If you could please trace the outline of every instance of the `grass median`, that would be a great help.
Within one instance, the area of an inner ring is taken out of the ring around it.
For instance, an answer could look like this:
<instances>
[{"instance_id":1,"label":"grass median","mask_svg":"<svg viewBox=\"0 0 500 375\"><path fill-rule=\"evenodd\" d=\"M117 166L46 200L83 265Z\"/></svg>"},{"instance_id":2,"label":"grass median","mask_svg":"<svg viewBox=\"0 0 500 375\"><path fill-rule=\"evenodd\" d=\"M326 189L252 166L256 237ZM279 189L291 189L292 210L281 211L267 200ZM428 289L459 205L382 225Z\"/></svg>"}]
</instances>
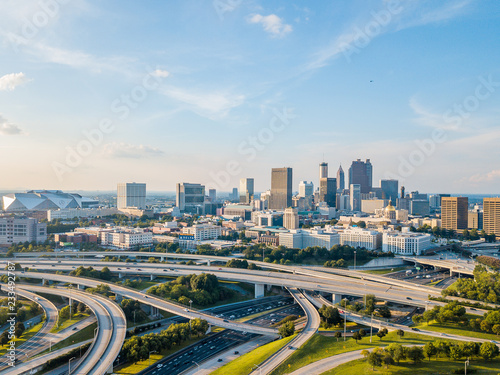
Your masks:
<instances>
[{"instance_id":1,"label":"grass median","mask_svg":"<svg viewBox=\"0 0 500 375\"><path fill-rule=\"evenodd\" d=\"M288 337L278 340L277 340L257 348L250 352L243 355L218 369L210 373L210 375L225 375L229 374L234 375L246 375L252 372L252 368L255 368L255 364L259 364L262 362L274 353L289 343L296 335Z\"/></svg>"}]
</instances>

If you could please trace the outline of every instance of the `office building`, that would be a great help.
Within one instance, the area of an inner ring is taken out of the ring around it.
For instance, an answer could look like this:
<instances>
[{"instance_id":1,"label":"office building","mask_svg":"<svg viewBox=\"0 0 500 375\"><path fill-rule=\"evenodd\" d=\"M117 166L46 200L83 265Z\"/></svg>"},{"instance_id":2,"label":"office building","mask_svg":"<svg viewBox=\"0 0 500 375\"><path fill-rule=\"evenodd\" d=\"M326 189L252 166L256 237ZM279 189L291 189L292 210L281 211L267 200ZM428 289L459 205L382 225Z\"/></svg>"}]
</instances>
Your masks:
<instances>
[{"instance_id":1,"label":"office building","mask_svg":"<svg viewBox=\"0 0 500 375\"><path fill-rule=\"evenodd\" d=\"M314 186L312 182L302 181L300 181L299 186L299 191L298 196L301 197L308 197L313 195L314 193Z\"/></svg>"},{"instance_id":2,"label":"office building","mask_svg":"<svg viewBox=\"0 0 500 375\"><path fill-rule=\"evenodd\" d=\"M383 194L382 198L385 199L390 199L392 204L392 205L396 205L398 197L398 180L390 179L384 179L380 180L380 190L381 188Z\"/></svg>"},{"instance_id":3,"label":"office building","mask_svg":"<svg viewBox=\"0 0 500 375\"><path fill-rule=\"evenodd\" d=\"M198 213L198 209L200 206L203 211L203 205L205 198L205 186L200 184L186 183L178 183L176 187L176 205L181 212Z\"/></svg>"},{"instance_id":4,"label":"office building","mask_svg":"<svg viewBox=\"0 0 500 375\"><path fill-rule=\"evenodd\" d=\"M365 200L364 198L361 202L361 211L366 213L373 214L378 209L382 209L386 207L390 201L386 199L371 199Z\"/></svg>"},{"instance_id":5,"label":"office building","mask_svg":"<svg viewBox=\"0 0 500 375\"><path fill-rule=\"evenodd\" d=\"M351 184L350 187L350 205L351 211L361 211L361 186L358 184Z\"/></svg>"},{"instance_id":6,"label":"office building","mask_svg":"<svg viewBox=\"0 0 500 375\"><path fill-rule=\"evenodd\" d=\"M495 198L483 198L483 228L487 234L494 234L498 237L500 237L500 198L499 197Z\"/></svg>"},{"instance_id":7,"label":"office building","mask_svg":"<svg viewBox=\"0 0 500 375\"><path fill-rule=\"evenodd\" d=\"M100 233L100 245L112 248L125 249L127 250L132 249L137 249L147 247L151 247L153 244L153 232L139 228L115 228L117 229L102 231Z\"/></svg>"},{"instance_id":8,"label":"office building","mask_svg":"<svg viewBox=\"0 0 500 375\"><path fill-rule=\"evenodd\" d=\"M283 210L288 207L292 207L292 168L272 168L271 187L271 193L269 205L269 209L279 210Z\"/></svg>"},{"instance_id":9,"label":"office building","mask_svg":"<svg viewBox=\"0 0 500 375\"><path fill-rule=\"evenodd\" d=\"M340 165L338 170L337 173L336 180L337 178L337 191L341 191L345 189L345 175L341 165Z\"/></svg>"},{"instance_id":10,"label":"office building","mask_svg":"<svg viewBox=\"0 0 500 375\"><path fill-rule=\"evenodd\" d=\"M209 198L212 203L215 203L217 199L216 189L209 189L209 195L208 193Z\"/></svg>"},{"instance_id":11,"label":"office building","mask_svg":"<svg viewBox=\"0 0 500 375\"><path fill-rule=\"evenodd\" d=\"M66 193L59 190L31 190L24 193L16 193L4 195L2 198L4 211L9 212L43 211L60 209L93 208L98 207L99 203L97 200L81 196L80 194Z\"/></svg>"},{"instance_id":12,"label":"office building","mask_svg":"<svg viewBox=\"0 0 500 375\"><path fill-rule=\"evenodd\" d=\"M336 198L337 184L335 178L320 178L319 195L319 202L325 202L331 207L336 207Z\"/></svg>"},{"instance_id":13,"label":"office building","mask_svg":"<svg viewBox=\"0 0 500 375\"><path fill-rule=\"evenodd\" d=\"M118 183L117 190L117 208L119 209L132 207L140 209L146 209L146 183Z\"/></svg>"},{"instance_id":14,"label":"office building","mask_svg":"<svg viewBox=\"0 0 500 375\"><path fill-rule=\"evenodd\" d=\"M382 243L382 234L376 231L369 230L356 227L350 227L346 229L339 232L341 245L347 245L356 248L358 247L363 248L370 250L374 250L380 248Z\"/></svg>"},{"instance_id":15,"label":"office building","mask_svg":"<svg viewBox=\"0 0 500 375\"><path fill-rule=\"evenodd\" d=\"M328 177L328 163L324 162L323 162L319 164L319 179L326 178Z\"/></svg>"},{"instance_id":16,"label":"office building","mask_svg":"<svg viewBox=\"0 0 500 375\"><path fill-rule=\"evenodd\" d=\"M382 245L382 252L391 252L395 254L406 255L421 255L423 252L431 247L431 235L429 234L412 232L407 232L391 231L383 234Z\"/></svg>"},{"instance_id":17,"label":"office building","mask_svg":"<svg viewBox=\"0 0 500 375\"><path fill-rule=\"evenodd\" d=\"M191 227L182 228L182 234L189 234L194 236L193 240L197 240L217 239L221 234L221 230L222 230L221 226L209 224L198 224Z\"/></svg>"},{"instance_id":18,"label":"office building","mask_svg":"<svg viewBox=\"0 0 500 375\"><path fill-rule=\"evenodd\" d=\"M100 208L78 209L67 209L47 210L47 219L49 222L56 219L63 220L71 219L76 218L92 218L109 216L122 213L121 211L114 207L112 208Z\"/></svg>"},{"instance_id":19,"label":"office building","mask_svg":"<svg viewBox=\"0 0 500 375\"><path fill-rule=\"evenodd\" d=\"M322 229L317 229L305 230L298 229L292 230L286 233L279 233L279 245L289 248L304 249L308 247L323 247L329 250L335 245L339 245L339 234L335 232L327 232Z\"/></svg>"},{"instance_id":20,"label":"office building","mask_svg":"<svg viewBox=\"0 0 500 375\"><path fill-rule=\"evenodd\" d=\"M299 219L298 210L294 208L286 208L284 213L283 220L283 226L287 229L295 229L299 228Z\"/></svg>"},{"instance_id":21,"label":"office building","mask_svg":"<svg viewBox=\"0 0 500 375\"><path fill-rule=\"evenodd\" d=\"M468 228L468 197L442 197L441 202L441 212L442 228L449 230L462 230Z\"/></svg>"},{"instance_id":22,"label":"office building","mask_svg":"<svg viewBox=\"0 0 500 375\"><path fill-rule=\"evenodd\" d=\"M253 223L257 226L262 227L272 227L283 226L283 216L284 216L283 212L271 211L267 211L261 212L255 211L251 213L251 219Z\"/></svg>"},{"instance_id":23,"label":"office building","mask_svg":"<svg viewBox=\"0 0 500 375\"><path fill-rule=\"evenodd\" d=\"M240 185L239 192L240 196L239 198L239 202L243 204L250 204L251 200L253 199L254 193L254 179L252 178L241 178L240 181Z\"/></svg>"},{"instance_id":24,"label":"office building","mask_svg":"<svg viewBox=\"0 0 500 375\"><path fill-rule=\"evenodd\" d=\"M416 216L429 216L430 212L429 200L417 199L412 199L411 201L410 199L409 212L410 214Z\"/></svg>"},{"instance_id":25,"label":"office building","mask_svg":"<svg viewBox=\"0 0 500 375\"><path fill-rule=\"evenodd\" d=\"M37 219L20 216L8 215L10 216L0 216L0 247L8 247L14 244L25 242L43 242L47 240L47 223L39 223Z\"/></svg>"},{"instance_id":26,"label":"office building","mask_svg":"<svg viewBox=\"0 0 500 375\"><path fill-rule=\"evenodd\" d=\"M444 197L450 197L450 194L435 194L437 195L432 195L429 197L430 207L435 210L440 208L441 206L441 199Z\"/></svg>"},{"instance_id":27,"label":"office building","mask_svg":"<svg viewBox=\"0 0 500 375\"><path fill-rule=\"evenodd\" d=\"M373 170L372 165L369 158L364 162L358 159L352 162L351 166L349 169L349 185L355 184L360 185L361 193L366 194L370 192L372 187L372 176Z\"/></svg>"},{"instance_id":28,"label":"office building","mask_svg":"<svg viewBox=\"0 0 500 375\"><path fill-rule=\"evenodd\" d=\"M482 230L483 228L483 210L482 212L479 208L475 208L473 209L468 211L468 227L469 229L473 229Z\"/></svg>"}]
</instances>

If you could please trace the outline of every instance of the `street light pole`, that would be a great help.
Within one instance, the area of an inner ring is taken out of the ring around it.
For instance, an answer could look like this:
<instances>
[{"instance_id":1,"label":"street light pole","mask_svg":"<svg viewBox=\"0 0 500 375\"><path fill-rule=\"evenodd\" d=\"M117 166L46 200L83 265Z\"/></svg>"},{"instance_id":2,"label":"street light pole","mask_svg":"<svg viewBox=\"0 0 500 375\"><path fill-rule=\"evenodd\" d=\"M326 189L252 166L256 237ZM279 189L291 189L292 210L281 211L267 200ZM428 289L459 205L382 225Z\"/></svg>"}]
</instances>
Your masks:
<instances>
[{"instance_id":1,"label":"street light pole","mask_svg":"<svg viewBox=\"0 0 500 375\"><path fill-rule=\"evenodd\" d=\"M344 341L346 341L346 319L347 313L344 309Z\"/></svg>"},{"instance_id":2,"label":"street light pole","mask_svg":"<svg viewBox=\"0 0 500 375\"><path fill-rule=\"evenodd\" d=\"M356 255L357 251L355 249L354 251L354 270L356 270Z\"/></svg>"},{"instance_id":3,"label":"street light pole","mask_svg":"<svg viewBox=\"0 0 500 375\"><path fill-rule=\"evenodd\" d=\"M467 375L467 367L469 364L469 358L467 358L467 360L465 362L465 375Z\"/></svg>"},{"instance_id":4,"label":"street light pole","mask_svg":"<svg viewBox=\"0 0 500 375\"><path fill-rule=\"evenodd\" d=\"M262 369L259 365L255 364L253 365L256 366L259 370L259 374L262 375Z\"/></svg>"},{"instance_id":5,"label":"street light pole","mask_svg":"<svg viewBox=\"0 0 500 375\"><path fill-rule=\"evenodd\" d=\"M192 305L193 301L191 300L189 300L190 307L190 311L192 309Z\"/></svg>"},{"instance_id":6,"label":"street light pole","mask_svg":"<svg viewBox=\"0 0 500 375\"><path fill-rule=\"evenodd\" d=\"M370 343L372 343L373 326L373 311L371 315L371 320L370 335Z\"/></svg>"},{"instance_id":7,"label":"street light pole","mask_svg":"<svg viewBox=\"0 0 500 375\"><path fill-rule=\"evenodd\" d=\"M70 359L69 362L68 375L72 374L71 373L71 361L77 357L74 357Z\"/></svg>"}]
</instances>

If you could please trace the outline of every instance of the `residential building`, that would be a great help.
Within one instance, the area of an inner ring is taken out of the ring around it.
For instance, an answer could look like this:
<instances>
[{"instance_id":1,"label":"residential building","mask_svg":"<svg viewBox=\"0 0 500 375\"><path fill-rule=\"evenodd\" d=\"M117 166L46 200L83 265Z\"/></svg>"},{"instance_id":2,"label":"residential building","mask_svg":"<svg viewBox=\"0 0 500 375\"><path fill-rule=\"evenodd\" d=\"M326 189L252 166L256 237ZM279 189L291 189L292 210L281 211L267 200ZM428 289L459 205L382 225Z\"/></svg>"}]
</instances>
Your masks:
<instances>
[{"instance_id":1,"label":"residential building","mask_svg":"<svg viewBox=\"0 0 500 375\"><path fill-rule=\"evenodd\" d=\"M252 201L254 194L254 179L252 178L241 178L240 181L240 187L239 192L240 196L239 201L240 203L248 205Z\"/></svg>"},{"instance_id":2,"label":"residential building","mask_svg":"<svg viewBox=\"0 0 500 375\"><path fill-rule=\"evenodd\" d=\"M499 197L495 198L483 198L483 228L487 234L494 234L498 237L500 237L500 198Z\"/></svg>"},{"instance_id":3,"label":"residential building","mask_svg":"<svg viewBox=\"0 0 500 375\"><path fill-rule=\"evenodd\" d=\"M295 229L299 228L299 219L298 210L294 208L286 208L284 213L283 222L283 226L287 229Z\"/></svg>"},{"instance_id":4,"label":"residential building","mask_svg":"<svg viewBox=\"0 0 500 375\"><path fill-rule=\"evenodd\" d=\"M205 200L205 186L200 184L186 183L178 183L176 187L176 205L181 212L198 213L199 208L203 209L203 204Z\"/></svg>"},{"instance_id":5,"label":"residential building","mask_svg":"<svg viewBox=\"0 0 500 375\"><path fill-rule=\"evenodd\" d=\"M269 209L282 210L288 207L292 207L292 168L272 168L271 189L271 193L269 205Z\"/></svg>"},{"instance_id":6,"label":"residential building","mask_svg":"<svg viewBox=\"0 0 500 375\"><path fill-rule=\"evenodd\" d=\"M194 240L199 241L199 240L216 239L221 235L221 227L217 225L207 224L199 224L184 228L182 230L182 234L194 235Z\"/></svg>"},{"instance_id":7,"label":"residential building","mask_svg":"<svg viewBox=\"0 0 500 375\"><path fill-rule=\"evenodd\" d=\"M117 188L117 209L129 208L146 209L146 183L118 183Z\"/></svg>"},{"instance_id":8,"label":"residential building","mask_svg":"<svg viewBox=\"0 0 500 375\"><path fill-rule=\"evenodd\" d=\"M462 230L468 228L468 197L442 197L441 202L441 212L442 228L449 230Z\"/></svg>"},{"instance_id":9,"label":"residential building","mask_svg":"<svg viewBox=\"0 0 500 375\"><path fill-rule=\"evenodd\" d=\"M0 247L8 247L14 244L25 242L43 242L47 240L47 224L38 222L38 220L34 218L30 218L22 216L7 215L3 216L0 216Z\"/></svg>"}]
</instances>

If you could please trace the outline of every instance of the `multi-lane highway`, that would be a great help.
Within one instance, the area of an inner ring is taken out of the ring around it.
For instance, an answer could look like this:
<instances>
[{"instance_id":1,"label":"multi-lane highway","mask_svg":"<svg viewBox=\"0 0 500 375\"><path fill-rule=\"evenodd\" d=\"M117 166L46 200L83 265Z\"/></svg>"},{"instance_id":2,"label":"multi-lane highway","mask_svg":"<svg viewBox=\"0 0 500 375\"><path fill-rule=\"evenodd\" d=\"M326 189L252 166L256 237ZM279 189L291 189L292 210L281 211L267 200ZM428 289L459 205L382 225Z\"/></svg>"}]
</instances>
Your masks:
<instances>
[{"instance_id":1,"label":"multi-lane highway","mask_svg":"<svg viewBox=\"0 0 500 375\"><path fill-rule=\"evenodd\" d=\"M58 318L58 311L55 305L50 301L45 298L23 289L17 287L16 292L17 295L28 299L40 305L45 313L46 319L42 328L32 337L20 346L15 349L19 354L17 357L18 361L21 362L33 357L40 352L44 350L47 344L47 336L55 325ZM6 364L7 360L4 355L0 359L0 372L10 367ZM2 284L1 287L5 291L6 285Z\"/></svg>"},{"instance_id":2,"label":"multi-lane highway","mask_svg":"<svg viewBox=\"0 0 500 375\"><path fill-rule=\"evenodd\" d=\"M311 338L317 331L320 325L320 317L318 312L314 306L305 298L304 294L292 287L289 291L297 302L303 309L306 313L307 317L307 322L305 326L289 344L269 357L256 368L252 374L269 374L284 361L293 354L293 351L299 348Z\"/></svg>"}]
</instances>

